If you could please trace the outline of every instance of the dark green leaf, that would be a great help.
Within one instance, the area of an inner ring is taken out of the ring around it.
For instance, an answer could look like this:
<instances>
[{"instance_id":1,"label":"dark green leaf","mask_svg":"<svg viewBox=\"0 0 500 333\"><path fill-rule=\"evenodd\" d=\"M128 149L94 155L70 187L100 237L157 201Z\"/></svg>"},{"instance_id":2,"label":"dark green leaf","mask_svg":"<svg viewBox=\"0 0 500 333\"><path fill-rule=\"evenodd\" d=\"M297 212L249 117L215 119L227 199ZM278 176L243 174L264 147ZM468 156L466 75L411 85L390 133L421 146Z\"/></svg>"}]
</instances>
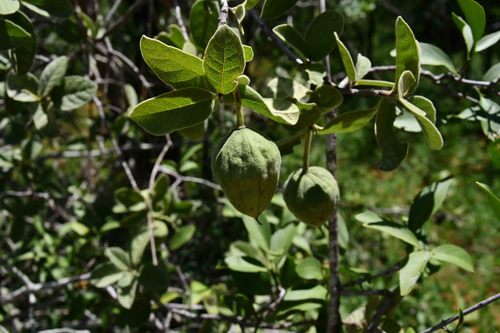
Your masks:
<instances>
[{"instance_id":1,"label":"dark green leaf","mask_svg":"<svg viewBox=\"0 0 500 333\"><path fill-rule=\"evenodd\" d=\"M295 28L289 25L285 24L281 24L273 28L273 32L283 41L291 47L295 53L304 59L307 52L307 47L303 37L301 35Z\"/></svg>"},{"instance_id":2,"label":"dark green leaf","mask_svg":"<svg viewBox=\"0 0 500 333\"><path fill-rule=\"evenodd\" d=\"M306 55L313 61L319 61L328 55L334 48L336 44L334 35L335 31L340 37L343 31L344 19L341 15L333 11L327 11L322 13L315 18L305 35L306 51Z\"/></svg>"},{"instance_id":3,"label":"dark green leaf","mask_svg":"<svg viewBox=\"0 0 500 333\"><path fill-rule=\"evenodd\" d=\"M168 26L168 30L165 32L161 32L157 35L154 38L164 43L175 47L181 50L186 42L181 29L178 25L174 24L172 24Z\"/></svg>"},{"instance_id":4,"label":"dark green leaf","mask_svg":"<svg viewBox=\"0 0 500 333\"><path fill-rule=\"evenodd\" d=\"M407 88L407 93L412 93L418 85L420 74L420 48L411 29L405 21L400 17L397 18L395 27L396 33L396 73L395 82L399 82L400 78L404 71L410 71L413 75L415 79L414 84Z\"/></svg>"},{"instance_id":5,"label":"dark green leaf","mask_svg":"<svg viewBox=\"0 0 500 333\"><path fill-rule=\"evenodd\" d=\"M326 109L330 109L335 108L341 105L343 101L343 95L336 87L324 85L317 88L312 94L309 102L317 104L320 108Z\"/></svg>"},{"instance_id":6,"label":"dark green leaf","mask_svg":"<svg viewBox=\"0 0 500 333\"><path fill-rule=\"evenodd\" d=\"M55 59L48 64L41 73L39 86L38 93L39 96L47 96L51 92L53 88L61 84L67 69L69 59L65 56L62 56Z\"/></svg>"},{"instance_id":7,"label":"dark green leaf","mask_svg":"<svg viewBox=\"0 0 500 333\"><path fill-rule=\"evenodd\" d=\"M36 49L36 35L34 34L33 27L31 21L27 15L19 11L14 14L9 16L12 20L14 22L19 25L28 32L31 36L27 42L18 47L14 50L15 58L15 64L18 74L23 74L29 71L33 63L35 55Z\"/></svg>"},{"instance_id":8,"label":"dark green leaf","mask_svg":"<svg viewBox=\"0 0 500 333\"><path fill-rule=\"evenodd\" d=\"M159 293L166 291L169 285L169 273L166 266L162 263L156 266L148 263L143 268L140 275L139 281L147 290Z\"/></svg>"},{"instance_id":9,"label":"dark green leaf","mask_svg":"<svg viewBox=\"0 0 500 333\"><path fill-rule=\"evenodd\" d=\"M31 36L29 32L25 30L22 26L15 23L11 20L0 17L0 39L2 42L0 45L0 50L3 50L15 48L29 42Z\"/></svg>"},{"instance_id":10,"label":"dark green leaf","mask_svg":"<svg viewBox=\"0 0 500 333\"><path fill-rule=\"evenodd\" d=\"M209 91L198 88L185 88L172 91L147 100L140 103L135 107L130 116L138 125L148 132L154 135L162 135L184 128L192 126L205 120L211 113L213 102L213 96Z\"/></svg>"},{"instance_id":11,"label":"dark green leaf","mask_svg":"<svg viewBox=\"0 0 500 333\"><path fill-rule=\"evenodd\" d=\"M53 16L61 18L66 18L72 14L73 10L72 4L70 0L23 0L22 4L34 12L40 15L48 17Z\"/></svg>"},{"instance_id":12,"label":"dark green leaf","mask_svg":"<svg viewBox=\"0 0 500 333\"><path fill-rule=\"evenodd\" d=\"M446 179L436 182L426 187L414 198L413 203L410 209L408 225L411 230L415 231L421 228L426 221L440 208L448 192L450 186L453 182L453 178L446 178Z\"/></svg>"},{"instance_id":13,"label":"dark green leaf","mask_svg":"<svg viewBox=\"0 0 500 333\"><path fill-rule=\"evenodd\" d=\"M381 170L386 171L390 171L399 166L406 156L408 151L408 144L400 142L393 130L393 125L395 118L395 106L389 99L381 99L376 119L376 136L378 144L382 152L382 161L380 167Z\"/></svg>"},{"instance_id":14,"label":"dark green leaf","mask_svg":"<svg viewBox=\"0 0 500 333\"><path fill-rule=\"evenodd\" d=\"M68 111L76 109L83 106L91 101L96 94L97 88L97 84L81 76L67 76L64 77L61 85L54 90L54 97L53 99L58 108L64 111Z\"/></svg>"},{"instance_id":15,"label":"dark green leaf","mask_svg":"<svg viewBox=\"0 0 500 333\"><path fill-rule=\"evenodd\" d=\"M133 278L133 279L127 287L120 288L119 287L117 291L118 297L118 301L124 308L129 309L131 308L134 302L136 294L137 289L138 281L136 277Z\"/></svg>"},{"instance_id":16,"label":"dark green leaf","mask_svg":"<svg viewBox=\"0 0 500 333\"><path fill-rule=\"evenodd\" d=\"M262 8L261 17L266 20L275 18L283 15L291 9L295 5L298 0L265 0Z\"/></svg>"},{"instance_id":17,"label":"dark green leaf","mask_svg":"<svg viewBox=\"0 0 500 333\"><path fill-rule=\"evenodd\" d=\"M421 96L412 96L409 100L412 104L416 106L421 110L425 112L426 114L425 116L433 123L437 122L436 121L436 110L432 101L425 97Z\"/></svg>"},{"instance_id":18,"label":"dark green leaf","mask_svg":"<svg viewBox=\"0 0 500 333\"><path fill-rule=\"evenodd\" d=\"M104 253L106 256L117 269L124 271L128 270L131 265L130 257L129 254L122 249L118 247L111 247L106 249Z\"/></svg>"},{"instance_id":19,"label":"dark green leaf","mask_svg":"<svg viewBox=\"0 0 500 333\"><path fill-rule=\"evenodd\" d=\"M378 105L370 109L362 110L352 111L341 113L331 122L325 126L322 130L318 131L318 134L325 135L335 133L347 133L355 131L363 127L368 124L375 115L378 109Z\"/></svg>"},{"instance_id":20,"label":"dark green leaf","mask_svg":"<svg viewBox=\"0 0 500 333\"><path fill-rule=\"evenodd\" d=\"M464 269L470 272L474 272L473 261L469 254L465 250L460 247L450 244L446 244L437 247L432 250L433 257L439 261L451 263Z\"/></svg>"},{"instance_id":21,"label":"dark green leaf","mask_svg":"<svg viewBox=\"0 0 500 333\"><path fill-rule=\"evenodd\" d=\"M17 75L9 73L6 79L5 85L7 96L12 99L19 102L35 102L40 101L41 97L37 95L38 88L39 84L38 80L33 74L29 73L22 75Z\"/></svg>"},{"instance_id":22,"label":"dark green leaf","mask_svg":"<svg viewBox=\"0 0 500 333\"><path fill-rule=\"evenodd\" d=\"M225 25L218 28L210 40L206 48L203 63L206 79L210 85L214 88L217 93L222 94L227 94L233 91L237 86L237 77L243 73L245 66L245 62L243 48L239 36L229 27Z\"/></svg>"},{"instance_id":23,"label":"dark green leaf","mask_svg":"<svg viewBox=\"0 0 500 333\"><path fill-rule=\"evenodd\" d=\"M471 28L474 41L478 41L482 36L484 32L486 24L486 17L484 9L479 3L474 0L457 0L465 16L468 23Z\"/></svg>"},{"instance_id":24,"label":"dark green leaf","mask_svg":"<svg viewBox=\"0 0 500 333\"><path fill-rule=\"evenodd\" d=\"M408 261L404 267L400 270L399 274L400 292L401 296L404 296L410 293L413 288L426 267L428 262L432 258L432 253L427 251L418 251L410 253Z\"/></svg>"},{"instance_id":25,"label":"dark green leaf","mask_svg":"<svg viewBox=\"0 0 500 333\"><path fill-rule=\"evenodd\" d=\"M114 264L110 263L105 263L98 266L92 271L91 276L91 281L96 287L100 288L104 288L117 282L121 279L124 273L123 271L117 268Z\"/></svg>"},{"instance_id":26,"label":"dark green leaf","mask_svg":"<svg viewBox=\"0 0 500 333\"><path fill-rule=\"evenodd\" d=\"M181 227L175 232L175 233L170 241L169 246L171 250L175 250L181 247L191 240L191 239L194 235L196 230L196 226L194 225L189 225Z\"/></svg>"},{"instance_id":27,"label":"dark green leaf","mask_svg":"<svg viewBox=\"0 0 500 333\"><path fill-rule=\"evenodd\" d=\"M196 87L205 88L203 64L202 60L181 50L163 43L161 41L142 36L140 44L141 53L145 61L157 76L164 82L176 88L191 87Z\"/></svg>"},{"instance_id":28,"label":"dark green leaf","mask_svg":"<svg viewBox=\"0 0 500 333\"><path fill-rule=\"evenodd\" d=\"M205 48L208 42L217 29L218 25L219 11L219 2L212 0L197 0L191 8L189 19L189 25L191 29L191 35L196 45L203 49Z\"/></svg>"}]
</instances>

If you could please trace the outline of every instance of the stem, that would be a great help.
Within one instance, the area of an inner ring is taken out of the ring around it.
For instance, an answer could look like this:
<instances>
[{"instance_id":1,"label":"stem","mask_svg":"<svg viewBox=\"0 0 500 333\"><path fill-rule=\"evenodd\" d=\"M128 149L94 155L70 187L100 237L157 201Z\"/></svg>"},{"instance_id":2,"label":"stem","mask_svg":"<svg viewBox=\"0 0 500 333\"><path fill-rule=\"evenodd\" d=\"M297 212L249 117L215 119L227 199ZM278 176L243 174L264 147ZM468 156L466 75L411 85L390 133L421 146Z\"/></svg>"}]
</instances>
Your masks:
<instances>
[{"instance_id":1,"label":"stem","mask_svg":"<svg viewBox=\"0 0 500 333\"><path fill-rule=\"evenodd\" d=\"M309 128L306 133L305 138L304 146L303 159L303 163L302 174L306 174L308 170L310 158L310 152L312 140L312 132L313 132L311 128Z\"/></svg>"},{"instance_id":2,"label":"stem","mask_svg":"<svg viewBox=\"0 0 500 333\"><path fill-rule=\"evenodd\" d=\"M237 120L238 128L243 128L247 127L245 125L244 113L243 110L241 106L241 99L240 94L238 89L236 89L234 95L236 112L237 116Z\"/></svg>"},{"instance_id":3,"label":"stem","mask_svg":"<svg viewBox=\"0 0 500 333\"><path fill-rule=\"evenodd\" d=\"M228 0L221 0L220 3L220 8L219 23L219 27L224 25L227 24L227 20L229 12Z\"/></svg>"}]
</instances>

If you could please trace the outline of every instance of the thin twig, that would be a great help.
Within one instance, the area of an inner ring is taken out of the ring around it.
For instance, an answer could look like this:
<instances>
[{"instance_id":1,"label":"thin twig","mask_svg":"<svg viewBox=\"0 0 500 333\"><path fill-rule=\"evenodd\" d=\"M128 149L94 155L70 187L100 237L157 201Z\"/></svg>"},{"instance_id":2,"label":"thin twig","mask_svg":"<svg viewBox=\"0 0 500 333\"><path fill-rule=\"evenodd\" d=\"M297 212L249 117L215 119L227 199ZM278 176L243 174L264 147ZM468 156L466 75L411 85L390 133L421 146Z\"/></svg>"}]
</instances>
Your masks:
<instances>
[{"instance_id":1,"label":"thin twig","mask_svg":"<svg viewBox=\"0 0 500 333\"><path fill-rule=\"evenodd\" d=\"M383 316L392 308L397 304L396 299L400 289L396 289L391 292L388 292L383 299L382 299L377 307L377 309L368 326L366 332L371 333L378 332L378 327L381 321Z\"/></svg>"},{"instance_id":2,"label":"thin twig","mask_svg":"<svg viewBox=\"0 0 500 333\"><path fill-rule=\"evenodd\" d=\"M228 1L226 0L220 0L220 9L219 22L219 26L222 26L227 24L227 20L229 12L229 8Z\"/></svg>"},{"instance_id":3,"label":"thin twig","mask_svg":"<svg viewBox=\"0 0 500 333\"><path fill-rule=\"evenodd\" d=\"M187 42L190 39L185 25L182 16L181 8L180 7L177 0L173 0L174 8L176 19L181 31L184 38Z\"/></svg>"},{"instance_id":4,"label":"thin twig","mask_svg":"<svg viewBox=\"0 0 500 333\"><path fill-rule=\"evenodd\" d=\"M110 34L117 28L124 23L125 23L128 18L141 6L145 3L145 0L138 0L133 3L123 15L119 17L119 19L112 23L99 39L100 40L106 37Z\"/></svg>"},{"instance_id":5,"label":"thin twig","mask_svg":"<svg viewBox=\"0 0 500 333\"><path fill-rule=\"evenodd\" d=\"M494 302L500 299L500 293L497 293L497 294L486 299L468 308L462 312L464 316L465 316L476 311L481 309ZM426 329L420 332L421 333L428 333L433 332L439 329L444 329L446 325L447 325L459 319L461 317L457 314L456 314L442 321L438 324L432 327Z\"/></svg>"},{"instance_id":6,"label":"thin twig","mask_svg":"<svg viewBox=\"0 0 500 333\"><path fill-rule=\"evenodd\" d=\"M398 271L403 267L407 260L408 259L404 259L402 260L397 262L393 265L390 267L375 274L356 279L343 284L343 287L349 287L357 285L359 285L365 282L370 281L379 277L387 276Z\"/></svg>"}]
</instances>

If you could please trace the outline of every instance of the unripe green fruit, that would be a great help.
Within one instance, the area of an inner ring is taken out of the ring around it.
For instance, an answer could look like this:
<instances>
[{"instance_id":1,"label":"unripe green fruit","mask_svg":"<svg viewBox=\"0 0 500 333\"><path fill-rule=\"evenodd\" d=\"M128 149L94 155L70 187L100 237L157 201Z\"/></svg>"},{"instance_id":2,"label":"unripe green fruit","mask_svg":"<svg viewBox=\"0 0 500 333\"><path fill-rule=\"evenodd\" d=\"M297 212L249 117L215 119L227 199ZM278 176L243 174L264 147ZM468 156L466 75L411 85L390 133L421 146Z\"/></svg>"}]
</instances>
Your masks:
<instances>
[{"instance_id":1,"label":"unripe green fruit","mask_svg":"<svg viewBox=\"0 0 500 333\"><path fill-rule=\"evenodd\" d=\"M265 210L272 198L278 185L281 157L279 150L275 143L267 139L261 135L247 128L240 128L235 130L225 139L219 145L212 157L212 171L215 179L221 186L228 199L239 212L257 218Z\"/></svg>"},{"instance_id":2,"label":"unripe green fruit","mask_svg":"<svg viewBox=\"0 0 500 333\"><path fill-rule=\"evenodd\" d=\"M286 183L284 193L284 199L290 211L299 219L305 223L317 227L321 226L325 222L336 212L339 200L339 190L337 182L331 173L322 167L314 166L308 168L307 172L303 174L301 169L291 174Z\"/></svg>"}]
</instances>

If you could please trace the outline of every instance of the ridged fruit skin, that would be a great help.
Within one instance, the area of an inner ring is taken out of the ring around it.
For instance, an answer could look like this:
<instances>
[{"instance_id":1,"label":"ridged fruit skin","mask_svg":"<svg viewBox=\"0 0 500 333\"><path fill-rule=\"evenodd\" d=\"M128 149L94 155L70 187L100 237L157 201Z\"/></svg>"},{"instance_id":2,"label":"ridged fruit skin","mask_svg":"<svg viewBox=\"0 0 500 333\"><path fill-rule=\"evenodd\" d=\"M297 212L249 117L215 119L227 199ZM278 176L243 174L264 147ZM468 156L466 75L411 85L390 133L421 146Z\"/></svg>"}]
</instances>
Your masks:
<instances>
[{"instance_id":1,"label":"ridged fruit skin","mask_svg":"<svg viewBox=\"0 0 500 333\"><path fill-rule=\"evenodd\" d=\"M281 155L276 144L254 131L247 128L238 128L220 142L212 157L212 170L215 180L219 183L228 199L239 212L257 218L266 208L270 202L277 188L281 163Z\"/></svg>"},{"instance_id":2,"label":"ridged fruit skin","mask_svg":"<svg viewBox=\"0 0 500 333\"><path fill-rule=\"evenodd\" d=\"M304 175L301 169L291 174L286 183L284 193L284 199L290 211L299 219L305 223L316 227L320 226L329 219L336 212L339 200L339 188L336 180L329 171L321 167L315 166L310 166Z\"/></svg>"}]
</instances>

